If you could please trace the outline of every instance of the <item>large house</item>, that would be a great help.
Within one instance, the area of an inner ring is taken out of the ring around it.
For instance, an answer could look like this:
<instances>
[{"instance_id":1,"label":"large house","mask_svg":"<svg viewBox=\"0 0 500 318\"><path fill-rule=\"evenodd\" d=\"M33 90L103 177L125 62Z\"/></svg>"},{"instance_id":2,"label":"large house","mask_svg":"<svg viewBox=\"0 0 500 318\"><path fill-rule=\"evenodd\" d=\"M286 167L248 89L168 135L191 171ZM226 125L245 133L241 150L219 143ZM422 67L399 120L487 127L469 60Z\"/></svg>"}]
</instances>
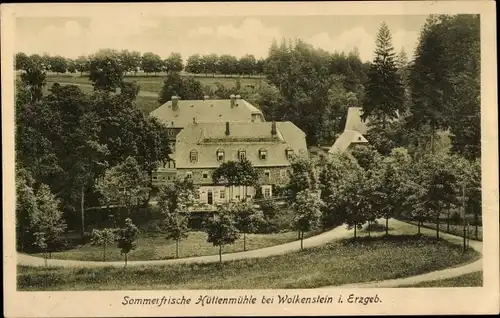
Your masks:
<instances>
[{"instance_id":1,"label":"large house","mask_svg":"<svg viewBox=\"0 0 500 318\"><path fill-rule=\"evenodd\" d=\"M360 145L368 145L369 143L367 139L363 135L368 131L367 123L361 119L361 107L349 107L344 131L342 133L336 140L332 147L328 151L329 154L346 152L350 150L354 147Z\"/></svg>"},{"instance_id":2,"label":"large house","mask_svg":"<svg viewBox=\"0 0 500 318\"><path fill-rule=\"evenodd\" d=\"M169 138L169 143L172 153L170 156L171 160L157 170L153 175L153 184L159 184L173 180L176 176L176 147L177 149L176 137L185 127L195 122L206 122L223 124L227 121L237 123L265 122L265 118L260 110L243 99L238 95L231 95L229 100L213 100L206 98L202 100L183 100L176 96L172 96L171 100L150 113L150 115L156 118L167 126Z\"/></svg>"},{"instance_id":3,"label":"large house","mask_svg":"<svg viewBox=\"0 0 500 318\"><path fill-rule=\"evenodd\" d=\"M259 189L238 187L234 188L229 192L224 185L215 185L212 180L213 171L224 162L231 161L237 161L244 158L248 159L258 171L260 190L263 197L272 197L274 186L287 185L291 166L291 161L294 155L307 154L305 133L291 122L232 122L228 121L224 123L214 122L199 122L195 121L184 127L177 136L175 157L177 174L180 178L190 177L199 189L199 201L208 205L212 205L232 199L237 200L254 197Z\"/></svg>"}]
</instances>

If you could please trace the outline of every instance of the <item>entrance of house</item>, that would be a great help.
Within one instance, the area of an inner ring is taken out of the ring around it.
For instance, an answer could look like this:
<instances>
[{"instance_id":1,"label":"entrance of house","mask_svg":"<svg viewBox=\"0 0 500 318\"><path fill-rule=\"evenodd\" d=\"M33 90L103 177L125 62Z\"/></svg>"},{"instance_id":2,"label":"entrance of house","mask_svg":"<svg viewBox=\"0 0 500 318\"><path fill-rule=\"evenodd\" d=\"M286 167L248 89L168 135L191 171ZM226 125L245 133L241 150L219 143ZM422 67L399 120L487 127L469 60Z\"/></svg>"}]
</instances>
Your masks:
<instances>
[{"instance_id":1,"label":"entrance of house","mask_svg":"<svg viewBox=\"0 0 500 318\"><path fill-rule=\"evenodd\" d=\"M213 194L212 190L208 190L207 195L207 203L210 205L214 204L213 203Z\"/></svg>"}]
</instances>

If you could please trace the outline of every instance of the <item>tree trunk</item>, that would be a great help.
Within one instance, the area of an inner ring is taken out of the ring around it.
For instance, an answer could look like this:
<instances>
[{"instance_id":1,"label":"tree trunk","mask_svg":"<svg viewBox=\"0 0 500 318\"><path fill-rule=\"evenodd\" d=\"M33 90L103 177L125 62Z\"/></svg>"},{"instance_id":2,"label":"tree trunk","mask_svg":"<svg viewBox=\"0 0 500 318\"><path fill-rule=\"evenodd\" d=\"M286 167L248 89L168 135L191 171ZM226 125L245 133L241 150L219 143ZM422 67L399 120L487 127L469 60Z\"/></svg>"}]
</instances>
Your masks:
<instances>
[{"instance_id":1,"label":"tree trunk","mask_svg":"<svg viewBox=\"0 0 500 318\"><path fill-rule=\"evenodd\" d=\"M298 237L299 241L301 237L301 233L299 230L298 232Z\"/></svg>"},{"instance_id":2,"label":"tree trunk","mask_svg":"<svg viewBox=\"0 0 500 318\"><path fill-rule=\"evenodd\" d=\"M354 228L354 237L356 240L357 236L357 225L355 225Z\"/></svg>"},{"instance_id":3,"label":"tree trunk","mask_svg":"<svg viewBox=\"0 0 500 318\"><path fill-rule=\"evenodd\" d=\"M127 253L125 253L125 268L127 265Z\"/></svg>"},{"instance_id":4,"label":"tree trunk","mask_svg":"<svg viewBox=\"0 0 500 318\"><path fill-rule=\"evenodd\" d=\"M219 245L219 260L221 264L222 261L222 245Z\"/></svg>"},{"instance_id":5,"label":"tree trunk","mask_svg":"<svg viewBox=\"0 0 500 318\"><path fill-rule=\"evenodd\" d=\"M388 233L388 219L390 218L386 217L385 219L386 223L385 226L385 234L387 237Z\"/></svg>"},{"instance_id":6,"label":"tree trunk","mask_svg":"<svg viewBox=\"0 0 500 318\"><path fill-rule=\"evenodd\" d=\"M422 234L421 233L421 222L419 219L417 222L418 231L418 235Z\"/></svg>"},{"instance_id":7,"label":"tree trunk","mask_svg":"<svg viewBox=\"0 0 500 318\"><path fill-rule=\"evenodd\" d=\"M436 235L437 239L439 239L440 227L440 209L438 209L436 221Z\"/></svg>"},{"instance_id":8,"label":"tree trunk","mask_svg":"<svg viewBox=\"0 0 500 318\"><path fill-rule=\"evenodd\" d=\"M303 250L303 237L304 233L305 232L301 231L301 250Z\"/></svg>"},{"instance_id":9,"label":"tree trunk","mask_svg":"<svg viewBox=\"0 0 500 318\"><path fill-rule=\"evenodd\" d=\"M368 221L368 236L371 237L371 221Z\"/></svg>"},{"instance_id":10,"label":"tree trunk","mask_svg":"<svg viewBox=\"0 0 500 318\"><path fill-rule=\"evenodd\" d=\"M243 248L244 246L244 251L246 251L246 234L244 231L243 236L243 246L244 244Z\"/></svg>"},{"instance_id":11,"label":"tree trunk","mask_svg":"<svg viewBox=\"0 0 500 318\"><path fill-rule=\"evenodd\" d=\"M450 207L448 207L447 212L447 232L449 232L450 224Z\"/></svg>"},{"instance_id":12,"label":"tree trunk","mask_svg":"<svg viewBox=\"0 0 500 318\"><path fill-rule=\"evenodd\" d=\"M48 266L47 253L46 252L43 253L44 257L44 262L46 268Z\"/></svg>"},{"instance_id":13,"label":"tree trunk","mask_svg":"<svg viewBox=\"0 0 500 318\"><path fill-rule=\"evenodd\" d=\"M479 220L478 215L477 208L475 208L474 219L475 217L475 239L478 240L478 226Z\"/></svg>"},{"instance_id":14,"label":"tree trunk","mask_svg":"<svg viewBox=\"0 0 500 318\"><path fill-rule=\"evenodd\" d=\"M103 262L107 261L106 260L106 245L104 245L103 254Z\"/></svg>"},{"instance_id":15,"label":"tree trunk","mask_svg":"<svg viewBox=\"0 0 500 318\"><path fill-rule=\"evenodd\" d=\"M434 154L435 150L434 142L435 136L435 128L434 124L432 124L431 129L431 153Z\"/></svg>"},{"instance_id":16,"label":"tree trunk","mask_svg":"<svg viewBox=\"0 0 500 318\"><path fill-rule=\"evenodd\" d=\"M81 191L81 236L83 240L85 233L85 221L84 204L84 192L85 188L82 184Z\"/></svg>"},{"instance_id":17,"label":"tree trunk","mask_svg":"<svg viewBox=\"0 0 500 318\"><path fill-rule=\"evenodd\" d=\"M177 238L176 243L176 258L179 258L179 241Z\"/></svg>"}]
</instances>

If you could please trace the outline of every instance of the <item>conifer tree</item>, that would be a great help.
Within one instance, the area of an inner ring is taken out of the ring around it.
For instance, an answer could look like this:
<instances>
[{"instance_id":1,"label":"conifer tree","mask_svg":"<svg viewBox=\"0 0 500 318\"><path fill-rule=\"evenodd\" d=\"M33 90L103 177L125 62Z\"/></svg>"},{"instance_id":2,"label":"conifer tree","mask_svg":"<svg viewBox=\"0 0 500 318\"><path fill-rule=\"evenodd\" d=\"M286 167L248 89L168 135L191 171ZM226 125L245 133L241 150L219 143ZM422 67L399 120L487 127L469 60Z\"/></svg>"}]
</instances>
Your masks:
<instances>
[{"instance_id":1,"label":"conifer tree","mask_svg":"<svg viewBox=\"0 0 500 318\"><path fill-rule=\"evenodd\" d=\"M369 117L380 123L384 129L387 121L397 117L399 113L404 110L404 88L397 70L394 51L391 34L387 25L384 21L379 30L376 41L375 57L373 62L370 67L363 106L363 113L362 118L365 119Z\"/></svg>"}]
</instances>

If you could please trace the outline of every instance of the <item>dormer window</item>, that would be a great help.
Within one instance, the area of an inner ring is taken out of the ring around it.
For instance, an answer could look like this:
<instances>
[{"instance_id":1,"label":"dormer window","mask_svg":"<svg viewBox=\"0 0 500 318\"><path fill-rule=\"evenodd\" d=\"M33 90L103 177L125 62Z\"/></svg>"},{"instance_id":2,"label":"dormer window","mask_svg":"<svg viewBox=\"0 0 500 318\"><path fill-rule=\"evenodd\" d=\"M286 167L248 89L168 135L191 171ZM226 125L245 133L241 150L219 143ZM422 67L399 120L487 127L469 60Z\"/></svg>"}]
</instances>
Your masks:
<instances>
[{"instance_id":1,"label":"dormer window","mask_svg":"<svg viewBox=\"0 0 500 318\"><path fill-rule=\"evenodd\" d=\"M217 161L224 161L224 151L222 149L218 149L220 150L217 150L216 157L217 155Z\"/></svg>"},{"instance_id":2,"label":"dormer window","mask_svg":"<svg viewBox=\"0 0 500 318\"><path fill-rule=\"evenodd\" d=\"M286 156L288 160L291 160L292 159L294 154L294 150L290 148L289 148L287 149L286 150Z\"/></svg>"},{"instance_id":3,"label":"dormer window","mask_svg":"<svg viewBox=\"0 0 500 318\"><path fill-rule=\"evenodd\" d=\"M192 163L196 163L198 160L198 152L195 150L191 150L190 155L190 160Z\"/></svg>"},{"instance_id":4,"label":"dormer window","mask_svg":"<svg viewBox=\"0 0 500 318\"><path fill-rule=\"evenodd\" d=\"M265 149L260 149L259 152L259 156L260 160L266 160L267 158L267 150Z\"/></svg>"},{"instance_id":5,"label":"dormer window","mask_svg":"<svg viewBox=\"0 0 500 318\"><path fill-rule=\"evenodd\" d=\"M244 150L239 150L238 153L238 157L240 161L242 161L246 159L246 151Z\"/></svg>"}]
</instances>

